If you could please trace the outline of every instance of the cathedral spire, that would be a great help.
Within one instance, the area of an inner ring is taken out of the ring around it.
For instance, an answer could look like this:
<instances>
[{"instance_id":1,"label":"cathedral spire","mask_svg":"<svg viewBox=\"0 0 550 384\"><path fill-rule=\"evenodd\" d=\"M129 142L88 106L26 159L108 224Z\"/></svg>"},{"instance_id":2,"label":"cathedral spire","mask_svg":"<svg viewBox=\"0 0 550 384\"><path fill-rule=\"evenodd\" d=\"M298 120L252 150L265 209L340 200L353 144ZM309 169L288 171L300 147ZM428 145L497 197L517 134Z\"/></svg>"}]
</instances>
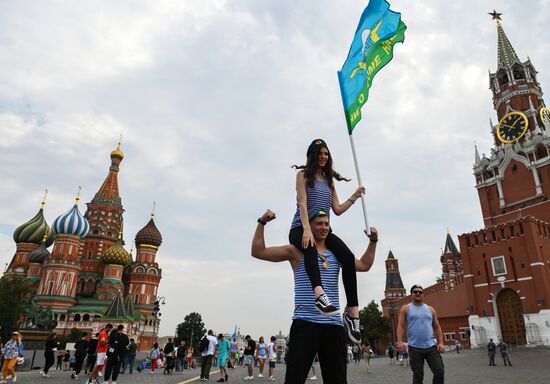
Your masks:
<instances>
[{"instance_id":1,"label":"cathedral spire","mask_svg":"<svg viewBox=\"0 0 550 384\"><path fill-rule=\"evenodd\" d=\"M106 203L114 206L118 208L122 208L121 199L119 194L118 179L119 166L124 157L124 154L120 148L120 141L117 148L111 152L111 165L107 176L99 190L93 198L92 203Z\"/></svg>"}]
</instances>

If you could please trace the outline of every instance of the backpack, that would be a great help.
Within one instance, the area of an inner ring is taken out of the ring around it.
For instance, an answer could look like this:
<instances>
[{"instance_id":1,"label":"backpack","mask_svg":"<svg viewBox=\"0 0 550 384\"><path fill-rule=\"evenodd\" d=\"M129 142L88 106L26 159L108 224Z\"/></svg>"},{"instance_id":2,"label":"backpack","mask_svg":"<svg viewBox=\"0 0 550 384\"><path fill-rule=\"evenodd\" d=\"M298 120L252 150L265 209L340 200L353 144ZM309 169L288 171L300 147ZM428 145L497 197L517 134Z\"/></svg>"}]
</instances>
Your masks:
<instances>
[{"instance_id":1,"label":"backpack","mask_svg":"<svg viewBox=\"0 0 550 384\"><path fill-rule=\"evenodd\" d=\"M210 341L206 335L200 340L199 347L199 351L202 353L206 353L208 350L208 346L209 348Z\"/></svg>"}]
</instances>

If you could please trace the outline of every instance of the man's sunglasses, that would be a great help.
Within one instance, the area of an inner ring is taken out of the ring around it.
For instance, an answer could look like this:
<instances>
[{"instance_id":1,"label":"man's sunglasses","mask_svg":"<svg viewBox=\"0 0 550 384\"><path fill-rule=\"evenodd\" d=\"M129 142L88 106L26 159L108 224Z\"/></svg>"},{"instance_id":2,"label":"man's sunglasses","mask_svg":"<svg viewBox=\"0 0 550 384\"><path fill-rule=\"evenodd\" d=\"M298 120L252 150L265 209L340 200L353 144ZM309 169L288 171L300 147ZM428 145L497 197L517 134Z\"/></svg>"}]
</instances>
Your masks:
<instances>
[{"instance_id":1,"label":"man's sunglasses","mask_svg":"<svg viewBox=\"0 0 550 384\"><path fill-rule=\"evenodd\" d=\"M423 291L414 290L413 293L414 294L423 294Z\"/></svg>"}]
</instances>

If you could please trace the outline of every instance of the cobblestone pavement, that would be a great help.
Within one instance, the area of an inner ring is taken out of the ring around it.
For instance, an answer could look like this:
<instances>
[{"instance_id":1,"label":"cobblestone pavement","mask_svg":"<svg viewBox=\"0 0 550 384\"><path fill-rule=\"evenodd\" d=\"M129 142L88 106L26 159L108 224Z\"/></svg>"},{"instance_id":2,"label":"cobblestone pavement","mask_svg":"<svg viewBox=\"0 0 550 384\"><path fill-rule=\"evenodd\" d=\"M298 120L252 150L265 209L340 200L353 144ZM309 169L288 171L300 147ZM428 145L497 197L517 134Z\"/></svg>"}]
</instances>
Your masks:
<instances>
[{"instance_id":1,"label":"cobblestone pavement","mask_svg":"<svg viewBox=\"0 0 550 384\"><path fill-rule=\"evenodd\" d=\"M491 384L539 384L550 383L550 349L536 348L513 350L510 355L513 367L504 367L497 354L497 367L489 367L485 351L480 350L464 351L459 354L452 352L447 352L443 354L446 373L444 381L448 384L472 384L476 383ZM389 359L380 357L370 360L374 368L374 373L367 374L363 360L359 364L351 363L348 370L348 384L408 383L412 383L412 373L408 367L394 366L389 366ZM161 370L152 375L148 372L120 375L117 381L118 384L158 383L177 384L197 383L202 381L198 380L199 369L194 369L181 374L163 375ZM71 380L69 372L51 372L51 378L41 378L37 371L19 373L17 384L32 384L36 383L55 384L84 383L86 377L82 376L76 380ZM275 370L276 381L269 381L265 378L257 377L258 372L256 367L254 372L255 376L253 383L273 383L282 384L284 380L284 365L278 365ZM240 367L229 371L230 382L244 382L245 368ZM426 365L424 383L431 383L432 374ZM215 382L219 377L218 371L213 368L209 382ZM316 381L308 380L308 384L323 383L319 370L316 375L320 378Z\"/></svg>"}]
</instances>

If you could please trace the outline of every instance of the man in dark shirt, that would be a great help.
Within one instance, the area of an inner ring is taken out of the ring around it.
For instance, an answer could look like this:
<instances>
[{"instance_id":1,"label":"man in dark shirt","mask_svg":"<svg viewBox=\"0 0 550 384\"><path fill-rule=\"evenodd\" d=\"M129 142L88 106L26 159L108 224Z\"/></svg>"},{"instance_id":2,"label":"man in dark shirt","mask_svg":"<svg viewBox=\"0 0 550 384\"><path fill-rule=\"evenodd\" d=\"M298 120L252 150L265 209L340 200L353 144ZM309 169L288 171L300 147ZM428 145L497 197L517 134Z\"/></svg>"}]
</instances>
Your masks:
<instances>
[{"instance_id":1,"label":"man in dark shirt","mask_svg":"<svg viewBox=\"0 0 550 384\"><path fill-rule=\"evenodd\" d=\"M88 343L87 351L87 357L86 362L85 373L86 375L93 370L93 369L95 365L97 354L98 338L98 334L96 333L95 337L90 339Z\"/></svg>"},{"instance_id":2,"label":"man in dark shirt","mask_svg":"<svg viewBox=\"0 0 550 384\"><path fill-rule=\"evenodd\" d=\"M86 357L88 346L89 346L90 336L87 332L84 332L82 338L76 342L74 347L75 349L75 364L74 369L71 376L72 379L77 379L80 372L83 364Z\"/></svg>"},{"instance_id":3,"label":"man in dark shirt","mask_svg":"<svg viewBox=\"0 0 550 384\"><path fill-rule=\"evenodd\" d=\"M496 344L492 341L494 340L491 338L487 346L488 350L488 354L490 362L489 361L489 366L495 366Z\"/></svg>"},{"instance_id":4,"label":"man in dark shirt","mask_svg":"<svg viewBox=\"0 0 550 384\"><path fill-rule=\"evenodd\" d=\"M505 343L503 339L500 339L500 343L498 345L499 348L504 362L504 366L507 366L507 363L509 366L513 366L512 365L509 358L507 350L508 346L507 343Z\"/></svg>"},{"instance_id":5,"label":"man in dark shirt","mask_svg":"<svg viewBox=\"0 0 550 384\"><path fill-rule=\"evenodd\" d=\"M247 342L246 346L244 350L244 363L247 367L248 372L248 376L243 379L245 380L251 380L254 378L253 374L254 356L256 348L256 342L252 339L250 335L246 335L245 340Z\"/></svg>"},{"instance_id":6,"label":"man in dark shirt","mask_svg":"<svg viewBox=\"0 0 550 384\"><path fill-rule=\"evenodd\" d=\"M129 367L129 373L132 374L135 363L137 347L134 338L130 339L129 344L127 348L126 354L123 361L123 367L121 373L125 373L126 369L126 367Z\"/></svg>"},{"instance_id":7,"label":"man in dark shirt","mask_svg":"<svg viewBox=\"0 0 550 384\"><path fill-rule=\"evenodd\" d=\"M118 325L117 329L112 331L109 336L109 347L107 353L107 361L105 369L104 381L108 382L112 375L112 381L115 382L120 372L121 363L125 355L128 344L128 337L123 333L124 327L122 324Z\"/></svg>"},{"instance_id":8,"label":"man in dark shirt","mask_svg":"<svg viewBox=\"0 0 550 384\"><path fill-rule=\"evenodd\" d=\"M163 371L163 374L170 374L172 369L174 368L174 345L172 342L172 338L169 338L167 343L163 349L164 355L166 358L166 365Z\"/></svg>"}]
</instances>

